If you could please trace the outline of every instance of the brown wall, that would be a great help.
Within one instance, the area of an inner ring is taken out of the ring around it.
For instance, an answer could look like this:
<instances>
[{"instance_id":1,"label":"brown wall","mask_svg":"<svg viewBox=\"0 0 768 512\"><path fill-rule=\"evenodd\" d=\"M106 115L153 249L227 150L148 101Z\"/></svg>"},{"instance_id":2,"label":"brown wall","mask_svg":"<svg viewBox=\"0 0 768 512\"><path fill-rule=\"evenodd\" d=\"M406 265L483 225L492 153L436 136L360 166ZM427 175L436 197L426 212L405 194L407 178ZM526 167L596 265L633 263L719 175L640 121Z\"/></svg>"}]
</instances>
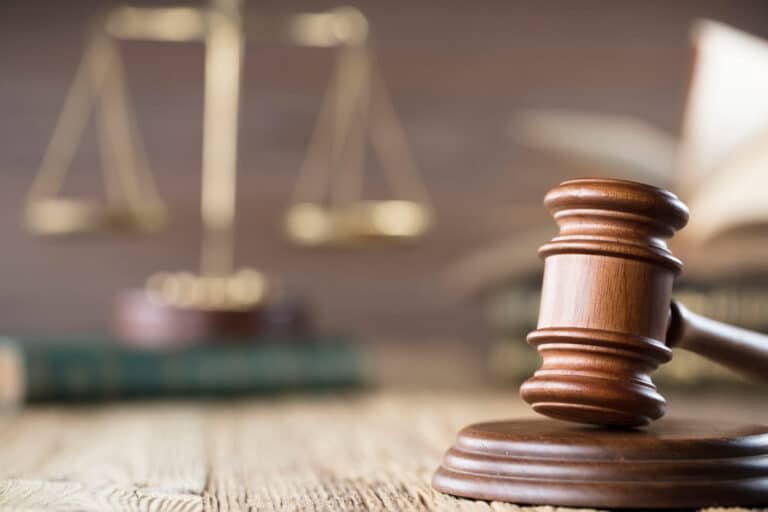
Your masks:
<instances>
[{"instance_id":1,"label":"brown wall","mask_svg":"<svg viewBox=\"0 0 768 512\"><path fill-rule=\"evenodd\" d=\"M445 291L440 275L445 266L470 250L511 232L525 222L505 215L516 199L540 195L563 176L548 160L512 147L508 133L511 116L520 107L572 107L636 115L675 130L679 119L688 60L687 29L693 19L706 15L768 37L768 4L763 1L551 1L414 2L398 1L357 3L371 19L383 71L438 209L438 228L419 247L309 252L286 245L277 226L316 114L331 58L330 52L252 43L247 47L245 93L242 107L238 236L238 260L280 276L287 286L304 291L316 301L321 324L339 329L355 329L372 336L411 339L475 338L482 325L479 313ZM198 198L199 191L202 54L200 45L130 44L125 46L129 80L151 161L175 216L171 229L162 236L119 239L42 240L30 238L19 226L21 199L40 160L81 50L83 27L99 1L4 0L0 14L0 333L86 332L105 329L113 290L138 284L153 270L195 268L199 241ZM84 188L95 175L96 148L91 133L77 160L75 182ZM286 11L333 6L331 2L252 2L250 10Z\"/></svg>"}]
</instances>

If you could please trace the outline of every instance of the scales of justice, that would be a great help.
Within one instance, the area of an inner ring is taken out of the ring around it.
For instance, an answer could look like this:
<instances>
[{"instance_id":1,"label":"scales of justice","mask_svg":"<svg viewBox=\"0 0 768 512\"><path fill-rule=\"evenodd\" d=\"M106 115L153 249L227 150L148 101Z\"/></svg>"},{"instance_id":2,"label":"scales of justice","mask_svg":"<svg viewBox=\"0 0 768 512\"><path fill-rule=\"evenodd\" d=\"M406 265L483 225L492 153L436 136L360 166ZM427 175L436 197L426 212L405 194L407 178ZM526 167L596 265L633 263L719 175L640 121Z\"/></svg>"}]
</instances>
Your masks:
<instances>
[{"instance_id":1,"label":"scales of justice","mask_svg":"<svg viewBox=\"0 0 768 512\"><path fill-rule=\"evenodd\" d=\"M126 88L126 74L118 46L121 40L204 42L205 54L201 210L203 232L199 272L160 272L149 277L142 289L120 294L116 303L116 335L142 343L252 336L261 332L264 308L270 298L270 283L260 270L235 267L233 226L235 217L239 98L245 41L249 37L283 41L301 46L334 48L338 55L283 224L287 238L300 247L341 247L418 240L434 223L430 200L409 150L407 141L369 47L369 25L361 11L347 7L319 13L301 13L271 18L259 13L247 14L241 0L213 0L205 8L118 6L96 17L89 30L86 47L41 164L26 199L24 221L30 232L44 236L62 236L106 232L158 233L168 225L170 214L157 189ZM92 110L95 114L105 191L104 200L64 197L62 189ZM386 200L367 200L363 197L366 151L370 144L385 175L393 197Z\"/></svg>"}]
</instances>

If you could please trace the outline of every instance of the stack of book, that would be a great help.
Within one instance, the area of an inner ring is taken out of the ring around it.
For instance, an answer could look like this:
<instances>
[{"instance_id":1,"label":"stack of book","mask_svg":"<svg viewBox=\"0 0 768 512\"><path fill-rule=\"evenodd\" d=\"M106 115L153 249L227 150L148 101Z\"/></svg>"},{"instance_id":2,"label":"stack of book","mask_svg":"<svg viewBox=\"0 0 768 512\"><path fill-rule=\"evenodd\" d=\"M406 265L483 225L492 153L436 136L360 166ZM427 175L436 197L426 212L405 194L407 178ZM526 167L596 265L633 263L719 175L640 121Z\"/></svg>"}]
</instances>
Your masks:
<instances>
[{"instance_id":1,"label":"stack of book","mask_svg":"<svg viewBox=\"0 0 768 512\"><path fill-rule=\"evenodd\" d=\"M249 340L239 343L205 343L182 347L151 349L127 346L115 340L80 337L37 339L0 339L0 405L7 407L31 402L52 401L82 402L108 400L171 397L217 397L282 391L339 389L361 386L367 381L366 356L358 344L344 337L310 337L299 340L286 338L271 338Z\"/></svg>"},{"instance_id":2,"label":"stack of book","mask_svg":"<svg viewBox=\"0 0 768 512\"><path fill-rule=\"evenodd\" d=\"M313 331L308 303L294 299L273 302L262 314L260 333L251 336L183 339L149 342L119 336L57 336L45 338L0 338L0 407L10 407L33 402L79 402L177 397L218 397L303 390L310 391L359 387L369 380L368 359L359 341L338 335L318 335Z\"/></svg>"}]
</instances>

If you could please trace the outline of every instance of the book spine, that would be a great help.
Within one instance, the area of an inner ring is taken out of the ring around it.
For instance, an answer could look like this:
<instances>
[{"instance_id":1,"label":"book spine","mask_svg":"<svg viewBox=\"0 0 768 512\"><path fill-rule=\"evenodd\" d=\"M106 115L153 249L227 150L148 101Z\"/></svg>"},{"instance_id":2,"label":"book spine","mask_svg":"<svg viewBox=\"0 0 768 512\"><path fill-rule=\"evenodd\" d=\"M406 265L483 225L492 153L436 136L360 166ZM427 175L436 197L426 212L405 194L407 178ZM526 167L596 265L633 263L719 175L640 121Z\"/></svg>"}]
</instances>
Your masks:
<instances>
[{"instance_id":1,"label":"book spine","mask_svg":"<svg viewBox=\"0 0 768 512\"><path fill-rule=\"evenodd\" d=\"M5 370L6 378L0 380L0 399L6 403L17 401L84 401L175 396L215 396L270 392L294 389L318 389L354 386L365 383L366 376L363 351L353 344L338 340L317 340L310 343L259 343L235 345L203 345L169 351L137 350L106 343L79 344L63 343L28 343L23 340L7 340L0 350L0 370Z\"/></svg>"}]
</instances>

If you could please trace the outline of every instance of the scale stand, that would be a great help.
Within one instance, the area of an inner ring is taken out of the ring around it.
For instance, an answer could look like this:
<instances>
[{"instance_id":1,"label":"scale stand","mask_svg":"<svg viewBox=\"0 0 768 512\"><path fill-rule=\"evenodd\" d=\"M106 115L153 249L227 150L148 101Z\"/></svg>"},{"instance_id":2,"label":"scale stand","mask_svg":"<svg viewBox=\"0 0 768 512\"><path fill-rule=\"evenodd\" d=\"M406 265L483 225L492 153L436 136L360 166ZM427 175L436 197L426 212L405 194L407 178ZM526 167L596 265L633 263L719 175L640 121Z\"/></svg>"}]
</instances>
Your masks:
<instances>
[{"instance_id":1,"label":"scale stand","mask_svg":"<svg viewBox=\"0 0 768 512\"><path fill-rule=\"evenodd\" d=\"M187 272L159 273L149 277L144 290L131 290L119 295L115 305L115 331L120 338L142 345L167 344L245 338L250 338L263 332L265 304L267 300L267 281L262 273L251 269L234 269L234 235L239 101L244 38L241 0L214 0L205 15L205 84L202 169L202 207L203 237L200 275Z\"/></svg>"}]
</instances>

